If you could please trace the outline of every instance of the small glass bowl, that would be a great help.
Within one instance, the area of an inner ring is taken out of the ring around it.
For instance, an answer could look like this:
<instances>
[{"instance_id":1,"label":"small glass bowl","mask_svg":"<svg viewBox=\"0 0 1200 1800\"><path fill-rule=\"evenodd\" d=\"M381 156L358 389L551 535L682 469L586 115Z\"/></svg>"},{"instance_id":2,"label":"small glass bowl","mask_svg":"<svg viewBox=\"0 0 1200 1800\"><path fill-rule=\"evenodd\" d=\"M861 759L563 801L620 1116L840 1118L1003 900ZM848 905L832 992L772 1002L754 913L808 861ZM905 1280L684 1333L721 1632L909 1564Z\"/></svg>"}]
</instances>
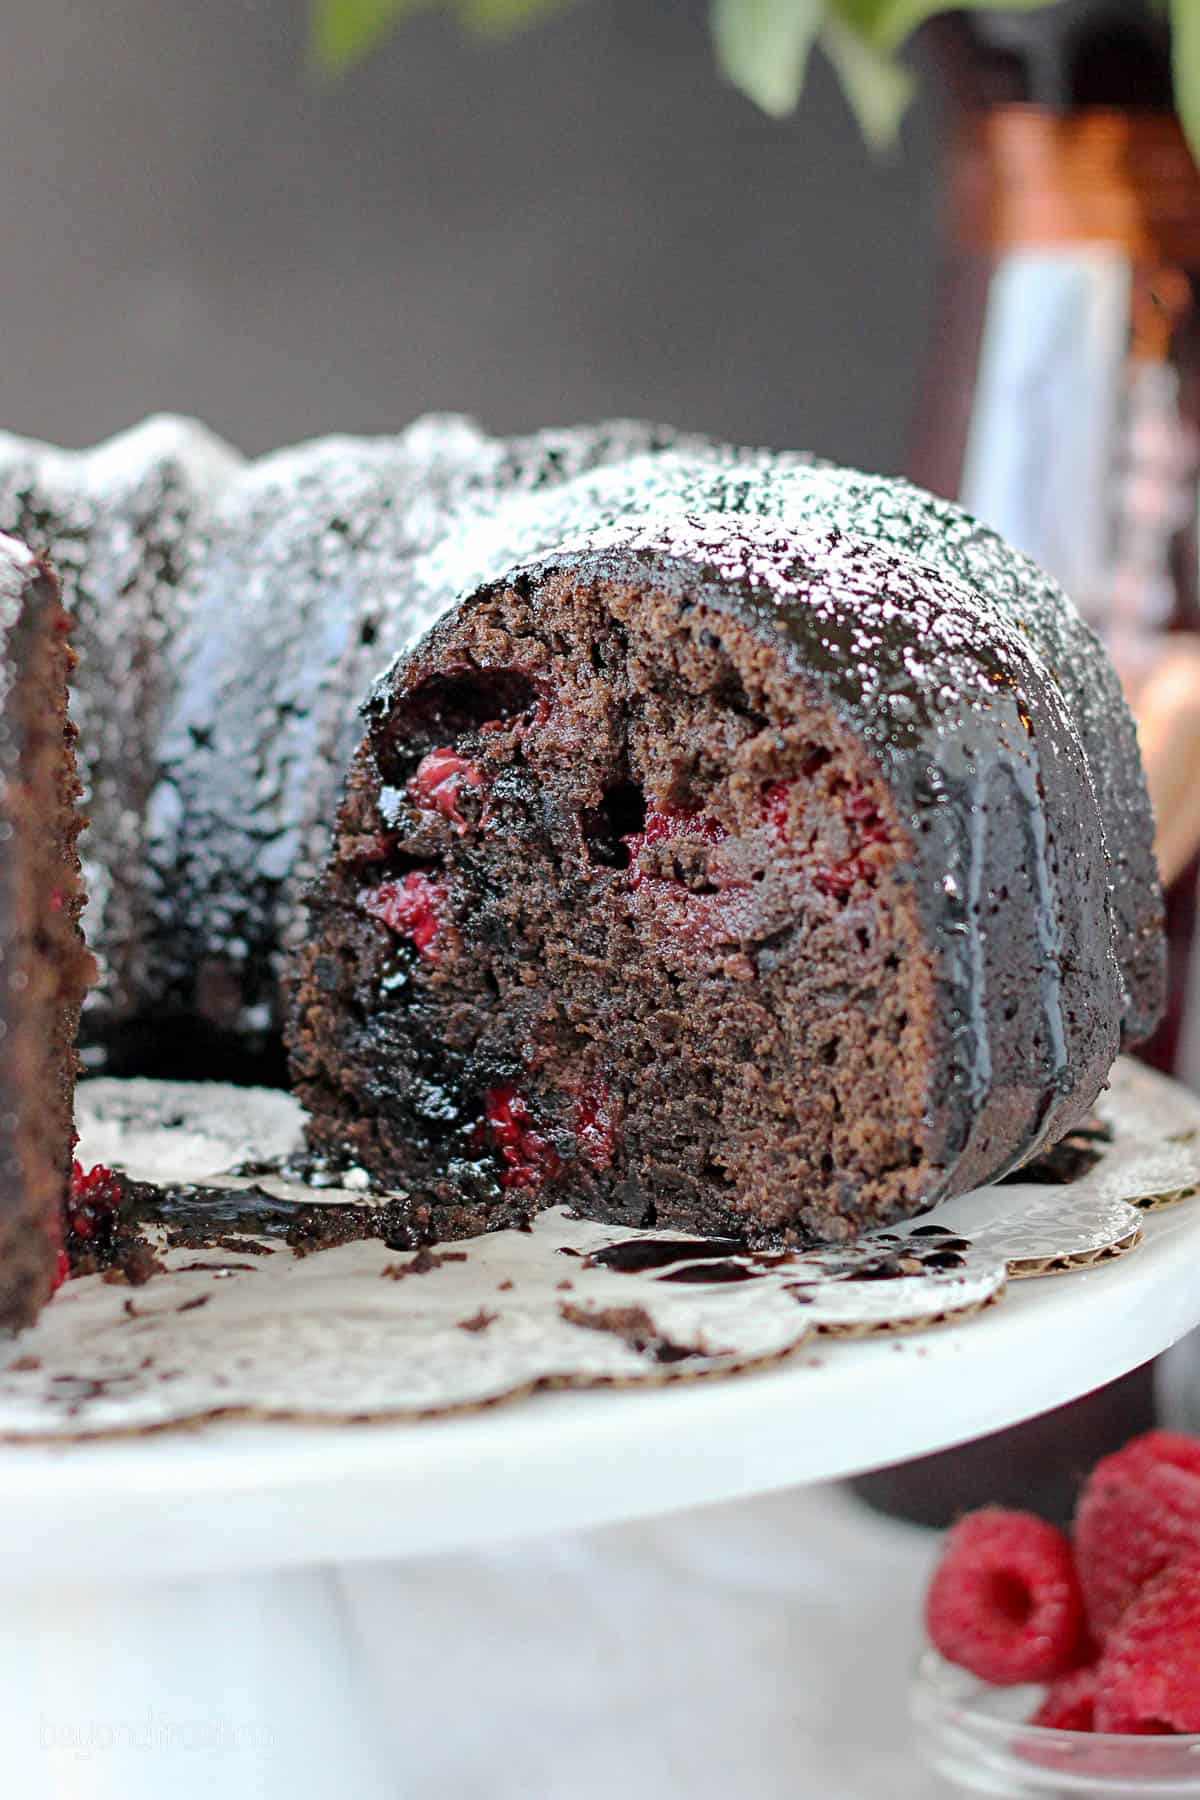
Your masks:
<instances>
[{"instance_id":1,"label":"small glass bowl","mask_svg":"<svg viewBox=\"0 0 1200 1800\"><path fill-rule=\"evenodd\" d=\"M927 1649L918 1662L911 1692L911 1713L922 1758L956 1793L990 1795L1006 1800L1086 1799L1141 1800L1145 1797L1200 1797L1200 1736L1128 1736L1049 1729L1024 1723L1040 1702L1043 1690L1032 1687L994 1689Z\"/></svg>"}]
</instances>

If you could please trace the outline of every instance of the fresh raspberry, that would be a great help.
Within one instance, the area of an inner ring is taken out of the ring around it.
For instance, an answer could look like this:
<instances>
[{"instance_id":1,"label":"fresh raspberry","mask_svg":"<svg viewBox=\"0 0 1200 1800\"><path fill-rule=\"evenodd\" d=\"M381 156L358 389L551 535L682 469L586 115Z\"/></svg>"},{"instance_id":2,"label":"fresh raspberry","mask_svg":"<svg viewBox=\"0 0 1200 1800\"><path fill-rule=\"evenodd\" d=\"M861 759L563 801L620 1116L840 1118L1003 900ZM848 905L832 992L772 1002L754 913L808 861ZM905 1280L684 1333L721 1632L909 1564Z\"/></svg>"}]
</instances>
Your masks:
<instances>
[{"instance_id":1,"label":"fresh raspberry","mask_svg":"<svg viewBox=\"0 0 1200 1800\"><path fill-rule=\"evenodd\" d=\"M485 1125L482 1136L497 1151L504 1166L497 1177L503 1188L532 1187L557 1174L561 1166L559 1156L534 1127L533 1116L526 1102L513 1084L504 1084L486 1091L484 1098Z\"/></svg>"},{"instance_id":2,"label":"fresh raspberry","mask_svg":"<svg viewBox=\"0 0 1200 1800\"><path fill-rule=\"evenodd\" d=\"M709 816L676 808L661 808L652 804L647 809L642 830L622 837L622 841L630 851L629 882L636 889L646 878L639 861L642 850L647 846L685 839L715 846L728 838L727 828L718 820Z\"/></svg>"},{"instance_id":3,"label":"fresh raspberry","mask_svg":"<svg viewBox=\"0 0 1200 1800\"><path fill-rule=\"evenodd\" d=\"M409 785L409 790L420 807L437 812L449 821L460 836L469 827L457 807L464 790L481 787L484 778L481 770L447 746L430 751L421 761Z\"/></svg>"},{"instance_id":4,"label":"fresh raspberry","mask_svg":"<svg viewBox=\"0 0 1200 1800\"><path fill-rule=\"evenodd\" d=\"M885 842L890 838L889 828L880 813L876 796L859 784L843 793L839 802L856 852L869 844ZM762 815L775 841L784 841L790 836L789 825L791 782L775 781L764 786L761 797ZM858 864L853 855L845 863L831 866L826 875L843 873L846 892L856 879L873 876L869 863Z\"/></svg>"},{"instance_id":5,"label":"fresh raspberry","mask_svg":"<svg viewBox=\"0 0 1200 1800\"><path fill-rule=\"evenodd\" d=\"M1075 1520L1075 1548L1091 1631L1102 1644L1142 1587L1184 1553L1200 1555L1200 1442L1180 1434L1159 1431L1143 1435L1096 1465L1080 1497Z\"/></svg>"},{"instance_id":6,"label":"fresh raspberry","mask_svg":"<svg viewBox=\"0 0 1200 1800\"><path fill-rule=\"evenodd\" d=\"M841 898L847 897L859 881L873 886L877 878L875 861L866 853L871 845L888 842L891 833L879 812L876 798L865 788L857 785L842 796L840 804L847 825L852 848L850 854L840 862L818 866L813 877L814 885L825 894Z\"/></svg>"},{"instance_id":7,"label":"fresh raspberry","mask_svg":"<svg viewBox=\"0 0 1200 1800\"><path fill-rule=\"evenodd\" d=\"M386 882L361 894L360 903L364 911L398 935L408 937L424 960L437 961L436 941L441 925L441 912L445 897L445 884L416 869L399 880Z\"/></svg>"},{"instance_id":8,"label":"fresh raspberry","mask_svg":"<svg viewBox=\"0 0 1200 1800\"><path fill-rule=\"evenodd\" d=\"M1095 1729L1095 1708L1097 1681L1097 1665L1092 1663L1061 1676L1052 1683L1041 1704L1029 1721L1033 1725L1054 1729L1090 1732Z\"/></svg>"},{"instance_id":9,"label":"fresh raspberry","mask_svg":"<svg viewBox=\"0 0 1200 1800\"><path fill-rule=\"evenodd\" d=\"M1128 1441L1120 1450L1105 1458L1096 1465L1096 1472L1102 1469L1112 1469L1138 1475L1153 1467L1171 1466L1200 1477L1200 1439L1178 1432L1159 1429L1146 1432Z\"/></svg>"},{"instance_id":10,"label":"fresh raspberry","mask_svg":"<svg viewBox=\"0 0 1200 1800\"><path fill-rule=\"evenodd\" d=\"M990 1507L969 1515L953 1528L927 1594L925 1616L930 1638L943 1656L993 1685L1050 1681L1071 1667L1077 1659L1083 1637L1083 1605L1069 1542L1061 1532L1031 1514Z\"/></svg>"},{"instance_id":11,"label":"fresh raspberry","mask_svg":"<svg viewBox=\"0 0 1200 1800\"><path fill-rule=\"evenodd\" d=\"M1200 1556L1182 1556L1141 1590L1112 1632L1104 1648L1098 1668L1095 1717L1097 1731L1142 1735L1161 1735L1200 1732Z\"/></svg>"},{"instance_id":12,"label":"fresh raspberry","mask_svg":"<svg viewBox=\"0 0 1200 1800\"><path fill-rule=\"evenodd\" d=\"M876 797L861 786L856 786L847 793L842 802L842 809L847 819L860 823L866 827L879 826L880 819Z\"/></svg>"}]
</instances>

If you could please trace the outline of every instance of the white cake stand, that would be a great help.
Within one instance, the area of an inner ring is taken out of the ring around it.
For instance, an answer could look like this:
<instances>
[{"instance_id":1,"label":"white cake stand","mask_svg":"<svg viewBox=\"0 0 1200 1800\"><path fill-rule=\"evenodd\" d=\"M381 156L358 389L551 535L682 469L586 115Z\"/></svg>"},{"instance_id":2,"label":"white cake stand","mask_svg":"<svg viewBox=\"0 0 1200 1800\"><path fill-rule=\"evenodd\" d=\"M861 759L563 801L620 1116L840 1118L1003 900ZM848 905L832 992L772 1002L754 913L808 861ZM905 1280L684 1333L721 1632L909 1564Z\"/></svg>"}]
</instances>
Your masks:
<instances>
[{"instance_id":1,"label":"white cake stand","mask_svg":"<svg viewBox=\"0 0 1200 1800\"><path fill-rule=\"evenodd\" d=\"M1061 1405L1149 1360L1200 1322L1200 1208L1186 1206L1146 1218L1144 1246L1133 1255L1089 1270L1016 1284L1002 1305L966 1322L907 1337L819 1343L772 1370L655 1389L551 1393L450 1420L354 1427L234 1424L73 1446L0 1447L0 1574L6 1586L0 1670L0 1724L10 1793L22 1800L192 1800L200 1795L378 1799L404 1792L394 1767L384 1767L340 1611L338 1565L489 1545L523 1535L634 1519L850 1474L966 1441Z\"/></svg>"}]
</instances>

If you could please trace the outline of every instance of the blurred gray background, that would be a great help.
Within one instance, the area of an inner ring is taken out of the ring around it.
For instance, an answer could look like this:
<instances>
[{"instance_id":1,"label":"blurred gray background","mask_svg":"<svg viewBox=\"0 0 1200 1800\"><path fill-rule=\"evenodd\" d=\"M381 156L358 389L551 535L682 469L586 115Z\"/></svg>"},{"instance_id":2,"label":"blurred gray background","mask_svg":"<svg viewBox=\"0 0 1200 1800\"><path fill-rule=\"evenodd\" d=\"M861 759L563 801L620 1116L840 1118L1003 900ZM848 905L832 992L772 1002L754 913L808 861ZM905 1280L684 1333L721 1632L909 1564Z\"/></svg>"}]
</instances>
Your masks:
<instances>
[{"instance_id":1,"label":"blurred gray background","mask_svg":"<svg viewBox=\"0 0 1200 1800\"><path fill-rule=\"evenodd\" d=\"M745 441L804 446L882 469L898 467L926 344L935 206L932 118L920 105L908 119L902 152L882 161L864 148L829 70L818 58L798 117L772 123L717 78L700 0L594 0L500 45L466 45L444 18L422 15L340 83L320 82L305 71L306 0L39 0L7 8L0 78L0 426L72 445L93 441L156 409L196 413L250 452L333 429L387 431L427 408L467 410L498 431L619 412L649 415Z\"/></svg>"}]
</instances>

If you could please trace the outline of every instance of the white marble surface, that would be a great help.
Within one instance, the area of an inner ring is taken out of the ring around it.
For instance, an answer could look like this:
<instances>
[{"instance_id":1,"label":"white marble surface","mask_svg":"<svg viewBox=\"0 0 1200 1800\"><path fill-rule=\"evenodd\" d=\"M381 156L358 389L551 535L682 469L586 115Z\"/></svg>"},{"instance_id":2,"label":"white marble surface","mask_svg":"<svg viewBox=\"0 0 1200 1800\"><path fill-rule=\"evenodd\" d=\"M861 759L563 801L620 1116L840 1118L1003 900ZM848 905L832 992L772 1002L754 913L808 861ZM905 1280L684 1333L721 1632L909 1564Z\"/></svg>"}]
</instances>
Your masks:
<instances>
[{"instance_id":1,"label":"white marble surface","mask_svg":"<svg viewBox=\"0 0 1200 1800\"><path fill-rule=\"evenodd\" d=\"M0 1646L0 1739L6 1748L3 1792L21 1800L360 1800L795 1800L930 1800L942 1791L918 1764L906 1721L907 1682L919 1638L920 1603L937 1537L868 1514L838 1488L814 1488L628 1525L410 1562L304 1569L57 1588L42 1570L36 1589L7 1592Z\"/></svg>"},{"instance_id":2,"label":"white marble surface","mask_svg":"<svg viewBox=\"0 0 1200 1800\"><path fill-rule=\"evenodd\" d=\"M928 1800L940 1790L915 1757L907 1721L907 1682L920 1639L921 1596L937 1546L937 1535L874 1516L837 1487L818 1487L632 1525L422 1563L345 1570L339 1577L353 1639L360 1646L403 1795L435 1800L731 1800Z\"/></svg>"}]
</instances>

